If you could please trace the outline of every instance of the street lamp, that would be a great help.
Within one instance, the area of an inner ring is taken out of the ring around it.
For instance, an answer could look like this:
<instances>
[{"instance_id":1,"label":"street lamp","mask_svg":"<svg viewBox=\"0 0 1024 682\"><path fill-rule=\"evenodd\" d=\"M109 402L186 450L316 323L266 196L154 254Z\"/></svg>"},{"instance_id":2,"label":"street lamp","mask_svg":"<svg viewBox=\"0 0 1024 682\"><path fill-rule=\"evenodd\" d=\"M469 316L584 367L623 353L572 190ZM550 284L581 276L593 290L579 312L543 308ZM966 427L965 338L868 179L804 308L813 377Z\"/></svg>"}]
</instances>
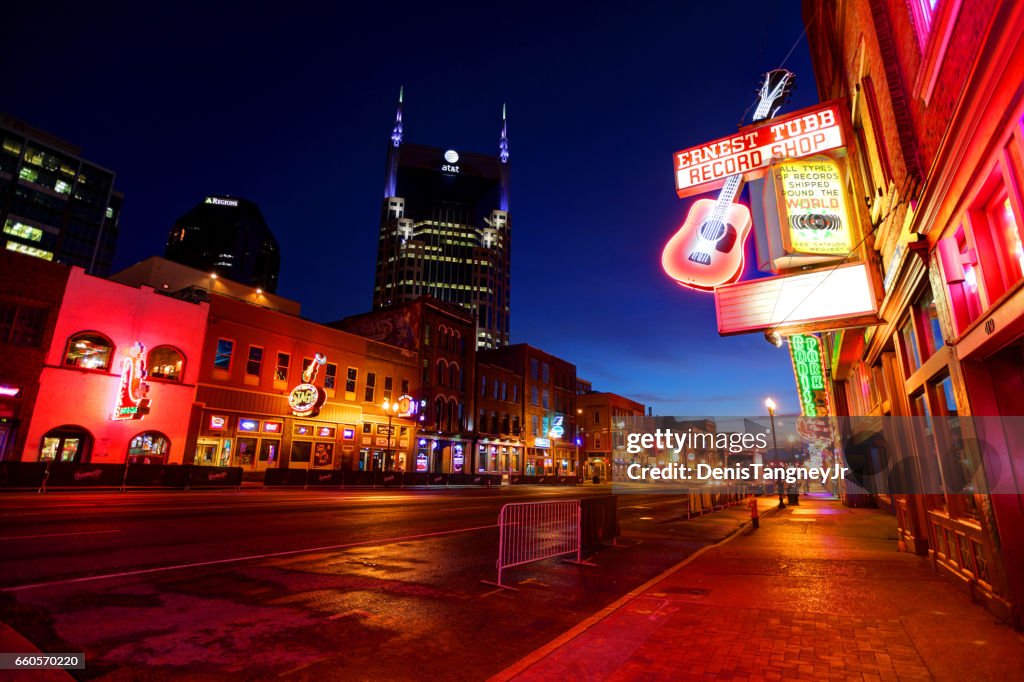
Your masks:
<instances>
[{"instance_id":1,"label":"street lamp","mask_svg":"<svg viewBox=\"0 0 1024 682\"><path fill-rule=\"evenodd\" d=\"M768 408L768 418L771 419L771 435L772 459L778 459L778 445L775 441L775 401L770 398L765 400L765 407ZM782 499L782 495L781 491L778 495L778 505L780 509L786 506Z\"/></svg>"},{"instance_id":2,"label":"street lamp","mask_svg":"<svg viewBox=\"0 0 1024 682\"><path fill-rule=\"evenodd\" d=\"M387 447L385 465L385 470L390 471L392 468L392 463L393 453L391 445L392 439L392 424L394 416L398 414L400 407L398 401L392 402L385 398L381 406L383 410L388 417L388 426Z\"/></svg>"}]
</instances>

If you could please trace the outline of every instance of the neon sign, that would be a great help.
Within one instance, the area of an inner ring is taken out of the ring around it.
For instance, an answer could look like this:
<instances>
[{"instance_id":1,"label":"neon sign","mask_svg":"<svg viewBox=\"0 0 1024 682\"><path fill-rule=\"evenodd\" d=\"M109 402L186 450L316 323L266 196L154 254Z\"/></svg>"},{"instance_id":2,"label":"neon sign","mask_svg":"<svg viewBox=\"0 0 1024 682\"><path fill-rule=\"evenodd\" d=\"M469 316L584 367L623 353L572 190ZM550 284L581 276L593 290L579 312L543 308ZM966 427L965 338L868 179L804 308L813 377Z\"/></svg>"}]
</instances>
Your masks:
<instances>
[{"instance_id":1,"label":"neon sign","mask_svg":"<svg viewBox=\"0 0 1024 682\"><path fill-rule=\"evenodd\" d=\"M797 334L789 337L790 352L801 405L801 414L806 417L828 416L829 410L828 394L825 385L825 378L820 339L814 335Z\"/></svg>"},{"instance_id":2,"label":"neon sign","mask_svg":"<svg viewBox=\"0 0 1024 682\"><path fill-rule=\"evenodd\" d=\"M238 428L240 431L253 432L259 431L260 422L258 420L250 419L241 419L238 424Z\"/></svg>"},{"instance_id":3,"label":"neon sign","mask_svg":"<svg viewBox=\"0 0 1024 682\"><path fill-rule=\"evenodd\" d=\"M703 186L721 181L733 174L745 174L765 169L774 159L804 157L845 146L841 125L841 102L831 102L801 110L786 116L771 119L765 123L749 126L734 135L676 152L674 158L677 193L681 198L711 189Z\"/></svg>"},{"instance_id":4,"label":"neon sign","mask_svg":"<svg viewBox=\"0 0 1024 682\"><path fill-rule=\"evenodd\" d=\"M563 425L564 417L559 415L553 417L552 426L548 434L551 438L558 439L563 437L565 430Z\"/></svg>"},{"instance_id":5,"label":"neon sign","mask_svg":"<svg viewBox=\"0 0 1024 682\"><path fill-rule=\"evenodd\" d=\"M0 397L15 398L21 397L23 389L21 386L7 385L0 385Z\"/></svg>"},{"instance_id":6,"label":"neon sign","mask_svg":"<svg viewBox=\"0 0 1024 682\"><path fill-rule=\"evenodd\" d=\"M789 252L821 255L846 256L853 247L851 227L845 201L845 194L839 164L826 156L812 159L787 161L778 166L783 223L784 247Z\"/></svg>"},{"instance_id":7,"label":"neon sign","mask_svg":"<svg viewBox=\"0 0 1024 682\"><path fill-rule=\"evenodd\" d=\"M116 421L133 420L139 420L149 413L150 399L146 397L149 390L149 385L143 381L147 375L145 361L143 357L145 346L140 342L136 342L132 346L128 356L122 360L122 368L117 397L111 419Z\"/></svg>"},{"instance_id":8,"label":"neon sign","mask_svg":"<svg viewBox=\"0 0 1024 682\"><path fill-rule=\"evenodd\" d=\"M463 472L464 462L463 447L460 445L455 445L453 449L453 470L457 473Z\"/></svg>"},{"instance_id":9,"label":"neon sign","mask_svg":"<svg viewBox=\"0 0 1024 682\"><path fill-rule=\"evenodd\" d=\"M403 394L398 398L396 402L398 406L398 416L404 418L412 416L418 413L420 405L420 403L407 394Z\"/></svg>"},{"instance_id":10,"label":"neon sign","mask_svg":"<svg viewBox=\"0 0 1024 682\"><path fill-rule=\"evenodd\" d=\"M320 366L326 364L326 357L319 353L314 356L314 359L302 374L303 383L293 388L288 398L289 405L294 415L305 417L317 415L326 400L326 391L314 385L315 380Z\"/></svg>"}]
</instances>

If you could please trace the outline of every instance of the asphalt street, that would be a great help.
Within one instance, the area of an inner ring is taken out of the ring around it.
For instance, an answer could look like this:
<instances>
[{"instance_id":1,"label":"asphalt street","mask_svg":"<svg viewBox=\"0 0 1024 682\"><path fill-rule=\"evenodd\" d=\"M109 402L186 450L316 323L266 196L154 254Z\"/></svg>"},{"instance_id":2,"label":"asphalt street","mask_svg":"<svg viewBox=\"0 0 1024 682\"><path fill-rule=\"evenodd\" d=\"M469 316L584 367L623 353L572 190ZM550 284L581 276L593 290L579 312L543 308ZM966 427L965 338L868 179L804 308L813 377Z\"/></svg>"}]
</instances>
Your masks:
<instances>
[{"instance_id":1,"label":"asphalt street","mask_svg":"<svg viewBox=\"0 0 1024 682\"><path fill-rule=\"evenodd\" d=\"M590 485L579 488L536 487L456 490L127 492L21 493L0 495L0 618L45 652L86 652L87 669L73 673L82 679L264 678L277 675L289 679L485 679L702 547L735 530L737 518L711 515L689 521L682 518L680 497L654 494L619 495L621 546L608 546L590 557L595 566L577 566L551 560L509 570L505 577L518 591L500 590L480 581L494 579L498 540L497 515L503 503L608 494L609 489Z\"/></svg>"}]
</instances>

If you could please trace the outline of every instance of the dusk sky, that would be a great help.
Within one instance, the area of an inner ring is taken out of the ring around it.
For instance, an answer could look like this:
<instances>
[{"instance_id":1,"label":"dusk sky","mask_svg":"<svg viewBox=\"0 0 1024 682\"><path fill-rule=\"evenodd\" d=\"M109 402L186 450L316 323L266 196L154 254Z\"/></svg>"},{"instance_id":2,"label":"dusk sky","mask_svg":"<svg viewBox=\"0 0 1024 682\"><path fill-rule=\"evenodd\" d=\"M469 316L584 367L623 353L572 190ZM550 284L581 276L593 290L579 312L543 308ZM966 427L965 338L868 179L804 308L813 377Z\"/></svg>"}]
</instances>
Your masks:
<instances>
[{"instance_id":1,"label":"dusk sky","mask_svg":"<svg viewBox=\"0 0 1024 682\"><path fill-rule=\"evenodd\" d=\"M675 197L671 153L730 133L753 101L761 73L780 66L803 30L799 1L753 3L458 3L288 4L269 11L258 3L194 5L17 2L0 29L1 110L81 147L85 158L113 170L125 198L115 270L162 252L172 222L209 194L233 194L258 203L282 248L281 295L301 301L304 316L323 322L370 309L386 153L399 87L405 85L405 140L414 143L496 155L502 104L507 102L512 175L512 337L569 360L599 390L615 391L652 406L658 414L700 415L761 414L765 396L772 395L783 413L799 408L787 351L771 347L760 334L719 338L712 296L680 288L660 270L661 249L685 218L689 203ZM818 101L804 38L784 65L797 74L798 88L784 112Z\"/></svg>"}]
</instances>

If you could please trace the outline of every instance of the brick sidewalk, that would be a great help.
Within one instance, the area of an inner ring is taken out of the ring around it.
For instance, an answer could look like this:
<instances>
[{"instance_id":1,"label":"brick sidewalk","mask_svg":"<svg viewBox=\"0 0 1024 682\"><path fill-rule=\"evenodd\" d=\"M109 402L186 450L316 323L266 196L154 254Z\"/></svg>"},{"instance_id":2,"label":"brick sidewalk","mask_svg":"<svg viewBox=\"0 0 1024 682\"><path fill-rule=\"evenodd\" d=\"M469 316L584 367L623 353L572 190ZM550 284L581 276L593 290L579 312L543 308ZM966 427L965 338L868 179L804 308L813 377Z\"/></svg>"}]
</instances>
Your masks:
<instances>
[{"instance_id":1,"label":"brick sidewalk","mask_svg":"<svg viewBox=\"0 0 1024 682\"><path fill-rule=\"evenodd\" d=\"M604 618L563 638L559 646L542 648L494 678L525 680L794 680L957 680L1021 679L1024 668L1024 636L1003 625L936 574L925 559L896 551L894 518L876 510L849 509L826 497L801 498L801 504L762 517L760 530L745 529L736 537L710 549L630 599Z\"/></svg>"}]
</instances>

